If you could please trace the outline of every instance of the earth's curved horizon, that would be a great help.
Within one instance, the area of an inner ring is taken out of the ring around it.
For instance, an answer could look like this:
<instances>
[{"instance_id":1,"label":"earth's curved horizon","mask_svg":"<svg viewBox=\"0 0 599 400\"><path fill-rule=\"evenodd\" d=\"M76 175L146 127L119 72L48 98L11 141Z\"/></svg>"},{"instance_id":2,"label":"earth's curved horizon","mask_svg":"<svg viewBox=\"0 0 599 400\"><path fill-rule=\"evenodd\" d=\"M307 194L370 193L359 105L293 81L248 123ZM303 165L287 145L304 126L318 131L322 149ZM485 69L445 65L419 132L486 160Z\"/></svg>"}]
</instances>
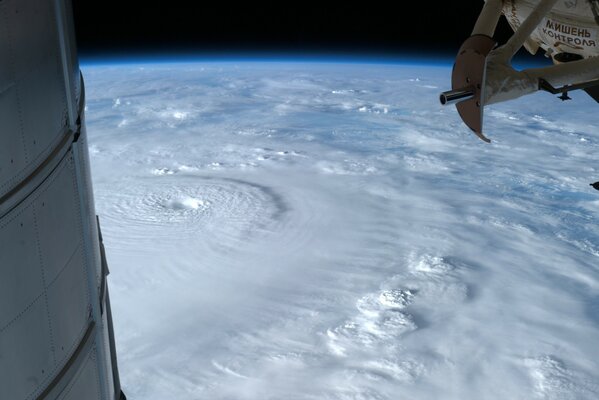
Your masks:
<instances>
[{"instance_id":1,"label":"earth's curved horizon","mask_svg":"<svg viewBox=\"0 0 599 400\"><path fill-rule=\"evenodd\" d=\"M507 399L596 399L599 392L599 195L588 184L599 179L596 103L582 93L572 93L574 101L563 103L543 93L486 109L486 133L494 143L482 143L462 124L453 107L441 108L437 95L449 85L450 65L287 61L226 61L98 63L83 60L82 69L86 82L86 114L97 212L101 220L111 274L110 283L121 377L129 399Z\"/></svg>"}]
</instances>

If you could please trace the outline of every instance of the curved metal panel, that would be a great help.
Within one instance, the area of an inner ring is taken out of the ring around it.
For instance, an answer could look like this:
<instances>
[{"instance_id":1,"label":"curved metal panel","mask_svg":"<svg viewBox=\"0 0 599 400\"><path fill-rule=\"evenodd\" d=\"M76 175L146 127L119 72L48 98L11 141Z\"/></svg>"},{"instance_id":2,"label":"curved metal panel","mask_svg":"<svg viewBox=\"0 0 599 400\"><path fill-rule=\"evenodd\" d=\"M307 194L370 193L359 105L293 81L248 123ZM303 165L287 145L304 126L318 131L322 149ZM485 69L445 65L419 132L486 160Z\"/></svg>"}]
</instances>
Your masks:
<instances>
[{"instance_id":1,"label":"curved metal panel","mask_svg":"<svg viewBox=\"0 0 599 400\"><path fill-rule=\"evenodd\" d=\"M72 154L68 153L66 157L43 185L43 191L36 196L35 204L39 235L40 256L44 261L45 278L49 282L54 281L78 248L81 247L82 239L81 220L82 216L79 208L77 187L75 177Z\"/></svg>"},{"instance_id":2,"label":"curved metal panel","mask_svg":"<svg viewBox=\"0 0 599 400\"><path fill-rule=\"evenodd\" d=\"M79 373L72 382L59 397L60 400L77 400L88 399L93 400L101 398L100 385L99 387L97 364L95 361L97 354L94 348L85 361L80 372Z\"/></svg>"},{"instance_id":3,"label":"curved metal panel","mask_svg":"<svg viewBox=\"0 0 599 400\"><path fill-rule=\"evenodd\" d=\"M87 399L110 400L121 397L112 330L107 297L100 295L105 291L98 230L94 206L83 112L85 98L76 55L70 0L0 0L0 399L21 400Z\"/></svg>"},{"instance_id":4,"label":"curved metal panel","mask_svg":"<svg viewBox=\"0 0 599 400\"><path fill-rule=\"evenodd\" d=\"M0 334L29 307L36 302L40 302L40 297L43 290L43 281L41 275L41 267L37 247L34 212L31 207L17 209L0 220L0 241L2 248L0 255ZM14 261L19 259L18 264Z\"/></svg>"},{"instance_id":5,"label":"curved metal panel","mask_svg":"<svg viewBox=\"0 0 599 400\"><path fill-rule=\"evenodd\" d=\"M5 0L0 3L0 53L2 64L0 75L0 103L2 103L2 131L0 135L0 146L7 153L0 165L0 197L11 190L23 179L38 167L54 149L64 134L67 110L65 86L61 61L58 31L53 3L49 1L29 0Z\"/></svg>"},{"instance_id":6,"label":"curved metal panel","mask_svg":"<svg viewBox=\"0 0 599 400\"><path fill-rule=\"evenodd\" d=\"M47 295L48 299L48 311L53 330L53 341L56 357L62 363L70 357L84 335L90 312L90 305L85 276L85 272L81 266L85 264L81 247L79 247L59 275L49 286Z\"/></svg>"},{"instance_id":7,"label":"curved metal panel","mask_svg":"<svg viewBox=\"0 0 599 400\"><path fill-rule=\"evenodd\" d=\"M70 358L84 335L88 323L91 306L83 248L80 209L78 205L72 154L68 153L47 179L18 206L0 220L0 240L2 244L0 255L0 299L0 381L10 378L11 385L0 384L1 390L12 391L5 398L0 391L0 398L26 399L44 390L48 382L54 378Z\"/></svg>"},{"instance_id":8,"label":"curved metal panel","mask_svg":"<svg viewBox=\"0 0 599 400\"><path fill-rule=\"evenodd\" d=\"M51 375L55 370L55 364L51 344L51 330L48 322L46 305L43 299L33 303L23 314L0 333L0 371L1 377L0 398L13 400L31 399L43 390L45 383L50 381Z\"/></svg>"}]
</instances>

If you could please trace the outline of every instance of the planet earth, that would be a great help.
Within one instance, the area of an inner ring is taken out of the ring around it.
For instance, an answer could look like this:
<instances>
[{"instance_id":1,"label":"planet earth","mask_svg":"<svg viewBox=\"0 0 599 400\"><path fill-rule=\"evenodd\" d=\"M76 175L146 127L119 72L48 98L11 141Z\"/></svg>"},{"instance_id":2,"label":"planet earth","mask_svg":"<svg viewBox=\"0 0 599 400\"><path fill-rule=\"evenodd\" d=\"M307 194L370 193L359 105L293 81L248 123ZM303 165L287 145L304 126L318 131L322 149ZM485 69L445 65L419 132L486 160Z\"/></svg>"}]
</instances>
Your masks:
<instances>
[{"instance_id":1,"label":"planet earth","mask_svg":"<svg viewBox=\"0 0 599 400\"><path fill-rule=\"evenodd\" d=\"M582 91L566 103L544 92L485 109L485 131L493 143L481 142L463 125L453 107L441 107L437 96L450 85L451 62L414 62L254 60L201 60L92 62L82 64L87 93L86 113L96 209L101 222L110 271L109 279L122 384L128 399L598 399L599 395L599 195L589 184L599 179L598 105Z\"/></svg>"}]
</instances>

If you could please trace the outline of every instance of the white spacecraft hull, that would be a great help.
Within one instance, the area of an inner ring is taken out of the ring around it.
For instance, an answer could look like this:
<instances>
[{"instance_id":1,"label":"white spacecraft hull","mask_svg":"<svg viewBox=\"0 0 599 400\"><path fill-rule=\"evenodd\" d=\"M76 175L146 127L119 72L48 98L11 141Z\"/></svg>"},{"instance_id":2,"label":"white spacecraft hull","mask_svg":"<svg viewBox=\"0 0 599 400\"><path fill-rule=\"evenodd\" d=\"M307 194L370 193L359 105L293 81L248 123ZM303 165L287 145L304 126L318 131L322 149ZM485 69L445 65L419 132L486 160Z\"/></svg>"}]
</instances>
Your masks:
<instances>
[{"instance_id":1,"label":"white spacecraft hull","mask_svg":"<svg viewBox=\"0 0 599 400\"><path fill-rule=\"evenodd\" d=\"M84 119L84 91L77 60L70 0L2 0L0 4L0 399L20 400L63 399L92 399L113 400L125 397L120 390L106 280L107 271L93 201Z\"/></svg>"},{"instance_id":2,"label":"white spacecraft hull","mask_svg":"<svg viewBox=\"0 0 599 400\"><path fill-rule=\"evenodd\" d=\"M457 55L452 75L452 90L442 93L440 98L442 104L455 103L459 114L466 125L483 140L490 142L483 133L484 106L510 100L542 90L561 95L561 100L569 100L568 91L583 89L599 102L599 0L486 0L470 38L463 43ZM516 70L510 61L523 45L532 55L541 49L555 64L547 67ZM499 18L503 14L514 31L513 37L497 48L493 37Z\"/></svg>"}]
</instances>

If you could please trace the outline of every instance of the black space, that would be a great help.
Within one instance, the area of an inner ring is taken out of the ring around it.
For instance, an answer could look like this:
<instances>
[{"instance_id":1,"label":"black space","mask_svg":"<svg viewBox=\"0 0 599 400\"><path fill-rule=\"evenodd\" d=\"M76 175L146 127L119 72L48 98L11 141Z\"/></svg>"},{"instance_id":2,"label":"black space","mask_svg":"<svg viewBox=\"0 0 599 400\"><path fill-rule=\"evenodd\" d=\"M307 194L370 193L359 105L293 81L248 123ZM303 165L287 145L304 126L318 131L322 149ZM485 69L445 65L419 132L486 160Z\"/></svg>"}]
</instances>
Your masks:
<instances>
[{"instance_id":1,"label":"black space","mask_svg":"<svg viewBox=\"0 0 599 400\"><path fill-rule=\"evenodd\" d=\"M459 1L419 1L373 2L366 0L354 5L349 3L271 2L246 2L240 3L219 1L160 1L105 0L99 1L73 0L78 44L82 55L98 54L189 53L255 53L273 52L358 55L369 54L406 55L406 53L426 56L444 54L453 55L470 32L483 5L483 0ZM501 43L511 31L503 19L496 36Z\"/></svg>"}]
</instances>

